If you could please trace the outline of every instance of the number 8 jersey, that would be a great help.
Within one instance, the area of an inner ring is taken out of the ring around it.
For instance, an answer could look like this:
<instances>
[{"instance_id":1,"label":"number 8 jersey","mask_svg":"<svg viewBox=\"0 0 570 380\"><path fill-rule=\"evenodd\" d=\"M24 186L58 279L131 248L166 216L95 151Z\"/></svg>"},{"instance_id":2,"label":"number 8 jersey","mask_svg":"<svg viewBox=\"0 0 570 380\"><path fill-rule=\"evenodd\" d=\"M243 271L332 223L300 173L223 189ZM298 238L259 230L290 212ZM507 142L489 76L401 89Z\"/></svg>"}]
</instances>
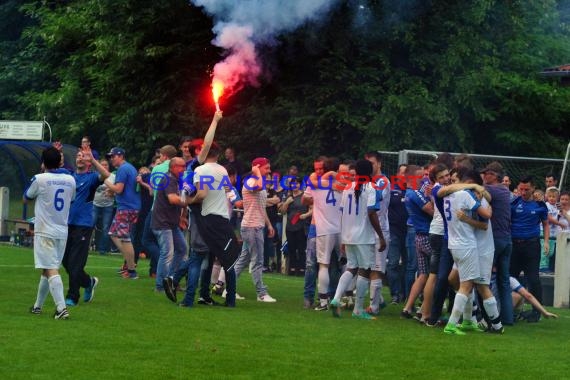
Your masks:
<instances>
[{"instance_id":1,"label":"number 8 jersey","mask_svg":"<svg viewBox=\"0 0 570 380\"><path fill-rule=\"evenodd\" d=\"M58 172L46 172L34 176L29 187L28 187L23 196L29 200L35 199L35 208L34 206L35 220L34 233L35 235L48 237L56 239L66 239L68 232L68 219L71 201L75 199L76 182L71 175Z\"/></svg>"}]
</instances>

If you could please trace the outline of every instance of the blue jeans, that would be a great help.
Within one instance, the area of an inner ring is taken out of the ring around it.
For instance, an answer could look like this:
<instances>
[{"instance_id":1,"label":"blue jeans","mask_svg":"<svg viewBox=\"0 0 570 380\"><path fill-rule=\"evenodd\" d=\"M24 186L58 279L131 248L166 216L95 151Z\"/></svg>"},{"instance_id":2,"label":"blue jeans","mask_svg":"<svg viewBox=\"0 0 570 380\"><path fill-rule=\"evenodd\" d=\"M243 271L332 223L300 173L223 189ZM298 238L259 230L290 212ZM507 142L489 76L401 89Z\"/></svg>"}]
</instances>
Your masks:
<instances>
[{"instance_id":1,"label":"blue jeans","mask_svg":"<svg viewBox=\"0 0 570 380\"><path fill-rule=\"evenodd\" d=\"M151 224L152 215L153 214L149 213L146 218L143 228L142 239L141 243L146 251L150 256L150 263L149 274L156 273L157 269L158 261L160 254L160 250L157 242L156 237L152 231Z\"/></svg>"},{"instance_id":2,"label":"blue jeans","mask_svg":"<svg viewBox=\"0 0 570 380\"><path fill-rule=\"evenodd\" d=\"M202 263L208 260L208 253L202 253L200 254L195 251L191 249L190 252L187 264L188 269L187 270L188 275L187 286L185 296L182 303L188 306L192 306L194 302L195 295L198 285L201 271Z\"/></svg>"},{"instance_id":3,"label":"blue jeans","mask_svg":"<svg viewBox=\"0 0 570 380\"><path fill-rule=\"evenodd\" d=\"M506 237L504 238L495 238L494 241L495 248L494 257L494 265L496 269L497 281L497 289L499 297L500 311L501 320L503 324L510 325L514 324L513 308L510 283L510 263L512 251L512 241L511 237Z\"/></svg>"},{"instance_id":4,"label":"blue jeans","mask_svg":"<svg viewBox=\"0 0 570 380\"><path fill-rule=\"evenodd\" d=\"M98 252L103 253L108 252L110 247L110 239L108 235L108 231L112 221L113 215L114 206L105 207L101 207L93 206L92 211L93 220L93 224L99 231L95 234L99 237L96 240L96 248Z\"/></svg>"},{"instance_id":5,"label":"blue jeans","mask_svg":"<svg viewBox=\"0 0 570 380\"><path fill-rule=\"evenodd\" d=\"M156 288L158 290L163 290L162 281L166 276L172 276L185 260L187 248L184 236L180 228L176 227L172 229L153 230L153 232L157 238L160 250L160 254L157 267Z\"/></svg>"},{"instance_id":6,"label":"blue jeans","mask_svg":"<svg viewBox=\"0 0 570 380\"><path fill-rule=\"evenodd\" d=\"M252 269L251 268L252 279L256 289L257 295L261 297L267 294L267 289L262 279L264 252L264 227L245 227L241 226L241 234L243 241L243 247L240 255L234 267L235 269L236 279L240 274L249 265L250 261L253 262Z\"/></svg>"},{"instance_id":7,"label":"blue jeans","mask_svg":"<svg viewBox=\"0 0 570 380\"><path fill-rule=\"evenodd\" d=\"M406 267L405 290L405 296L408 297L412 286L415 281L415 278L417 270L417 258L416 254L415 241L416 235L415 230L413 226L408 226L406 238L407 260Z\"/></svg>"},{"instance_id":8,"label":"blue jeans","mask_svg":"<svg viewBox=\"0 0 570 380\"><path fill-rule=\"evenodd\" d=\"M405 264L407 261L406 240L405 236L399 236L394 233L391 237L388 252L387 274L390 291L392 298L396 297L400 297L404 298L404 291L405 286L404 279L404 272ZM400 265L400 258L402 261L403 265Z\"/></svg>"},{"instance_id":9,"label":"blue jeans","mask_svg":"<svg viewBox=\"0 0 570 380\"><path fill-rule=\"evenodd\" d=\"M315 297L316 287L316 283L318 272L318 268L316 254L316 237L311 238L307 239L306 258L305 270L304 287L304 299L310 300L312 302Z\"/></svg>"}]
</instances>

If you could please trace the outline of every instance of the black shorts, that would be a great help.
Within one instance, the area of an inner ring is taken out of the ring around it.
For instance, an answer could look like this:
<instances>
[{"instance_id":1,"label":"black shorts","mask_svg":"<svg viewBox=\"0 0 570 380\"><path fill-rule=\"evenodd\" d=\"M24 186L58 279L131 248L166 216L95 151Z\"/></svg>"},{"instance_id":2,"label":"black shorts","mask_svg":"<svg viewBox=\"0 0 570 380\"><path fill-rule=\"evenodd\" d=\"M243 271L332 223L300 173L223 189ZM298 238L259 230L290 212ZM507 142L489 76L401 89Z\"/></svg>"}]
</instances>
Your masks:
<instances>
[{"instance_id":1,"label":"black shorts","mask_svg":"<svg viewBox=\"0 0 570 380\"><path fill-rule=\"evenodd\" d=\"M221 216L212 214L197 218L198 223L198 228L202 237L209 249L212 256L217 258L226 271L232 269L240 255L241 251L237 238L231 225L229 220Z\"/></svg>"}]
</instances>

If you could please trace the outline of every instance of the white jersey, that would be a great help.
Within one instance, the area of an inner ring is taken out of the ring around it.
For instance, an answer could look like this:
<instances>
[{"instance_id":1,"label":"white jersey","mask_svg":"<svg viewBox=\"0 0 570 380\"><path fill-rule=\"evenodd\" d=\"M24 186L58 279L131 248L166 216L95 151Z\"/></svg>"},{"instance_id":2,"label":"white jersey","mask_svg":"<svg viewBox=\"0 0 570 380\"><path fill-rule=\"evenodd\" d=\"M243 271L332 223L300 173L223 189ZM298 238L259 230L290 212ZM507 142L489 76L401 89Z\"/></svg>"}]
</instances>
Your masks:
<instances>
[{"instance_id":1,"label":"white jersey","mask_svg":"<svg viewBox=\"0 0 570 380\"><path fill-rule=\"evenodd\" d=\"M559 215L559 211L557 207L547 202L545 202L547 207L548 213L548 215L553 217L556 220L560 221ZM549 222L550 232L550 238L556 238L558 234L562 229L560 226L550 223ZM541 228L542 231L542 224L540 224Z\"/></svg>"},{"instance_id":2,"label":"white jersey","mask_svg":"<svg viewBox=\"0 0 570 380\"><path fill-rule=\"evenodd\" d=\"M467 223L460 220L457 216L457 212L461 210L470 218L480 205L480 203L473 194L464 190L452 193L444 198L444 217L446 218L448 226L448 245L449 249L460 249L477 248L477 243L474 228Z\"/></svg>"},{"instance_id":3,"label":"white jersey","mask_svg":"<svg viewBox=\"0 0 570 380\"><path fill-rule=\"evenodd\" d=\"M313 189L310 193L313 199L313 216L316 227L317 236L336 234L341 232L340 219L340 204L342 193L331 189Z\"/></svg>"},{"instance_id":4,"label":"white jersey","mask_svg":"<svg viewBox=\"0 0 570 380\"><path fill-rule=\"evenodd\" d=\"M376 233L369 220L368 213L368 209L379 210L382 198L382 191L376 190L368 183L362 186L360 195L357 202L354 190L356 183L353 182L350 188L345 189L342 193L341 203L341 242L344 244L375 244Z\"/></svg>"},{"instance_id":5,"label":"white jersey","mask_svg":"<svg viewBox=\"0 0 570 380\"><path fill-rule=\"evenodd\" d=\"M383 177L377 181L376 186L378 187L378 191L381 193L381 197L380 208L377 212L378 217L381 230L385 233L389 234L389 226L388 209L390 201L391 189L389 180L385 177Z\"/></svg>"},{"instance_id":6,"label":"white jersey","mask_svg":"<svg viewBox=\"0 0 570 380\"><path fill-rule=\"evenodd\" d=\"M477 249L480 256L485 255L493 255L495 250L492 229L491 220L488 220L488 226L487 230L475 229L475 236L477 240ZM489 204L485 198L482 198L481 203L481 207L489 207Z\"/></svg>"},{"instance_id":7,"label":"white jersey","mask_svg":"<svg viewBox=\"0 0 570 380\"><path fill-rule=\"evenodd\" d=\"M38 174L33 177L29 188L25 191L24 196L29 200L36 199L34 208L35 218L34 234L36 235L57 239L67 239L68 231L68 219L71 202L75 199L76 183L73 177L69 174L46 172L47 173Z\"/></svg>"}]
</instances>

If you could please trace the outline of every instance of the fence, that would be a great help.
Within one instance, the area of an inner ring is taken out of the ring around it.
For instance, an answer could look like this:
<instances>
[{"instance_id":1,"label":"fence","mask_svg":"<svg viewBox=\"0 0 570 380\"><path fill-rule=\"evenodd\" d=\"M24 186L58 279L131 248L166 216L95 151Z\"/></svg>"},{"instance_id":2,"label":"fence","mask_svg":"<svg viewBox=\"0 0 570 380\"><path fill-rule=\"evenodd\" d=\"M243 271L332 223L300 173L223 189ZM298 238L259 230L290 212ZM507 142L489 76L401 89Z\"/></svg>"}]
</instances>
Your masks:
<instances>
[{"instance_id":1,"label":"fence","mask_svg":"<svg viewBox=\"0 0 570 380\"><path fill-rule=\"evenodd\" d=\"M563 182L563 185L567 190L570 179L570 173L566 172L564 180L560 181L561 176L565 160L561 159L491 155L469 154L475 162L475 168L480 169L484 167L489 163L493 161L498 161L504 168L505 174L509 176L515 185L521 177L528 175L532 175L536 182L537 187L543 188L545 175L552 173L559 179L559 183ZM413 164L422 166L428 163L443 152L411 150L403 150L398 152L381 151L383 171L387 174L396 174L399 164ZM449 153L454 157L462 153Z\"/></svg>"}]
</instances>

